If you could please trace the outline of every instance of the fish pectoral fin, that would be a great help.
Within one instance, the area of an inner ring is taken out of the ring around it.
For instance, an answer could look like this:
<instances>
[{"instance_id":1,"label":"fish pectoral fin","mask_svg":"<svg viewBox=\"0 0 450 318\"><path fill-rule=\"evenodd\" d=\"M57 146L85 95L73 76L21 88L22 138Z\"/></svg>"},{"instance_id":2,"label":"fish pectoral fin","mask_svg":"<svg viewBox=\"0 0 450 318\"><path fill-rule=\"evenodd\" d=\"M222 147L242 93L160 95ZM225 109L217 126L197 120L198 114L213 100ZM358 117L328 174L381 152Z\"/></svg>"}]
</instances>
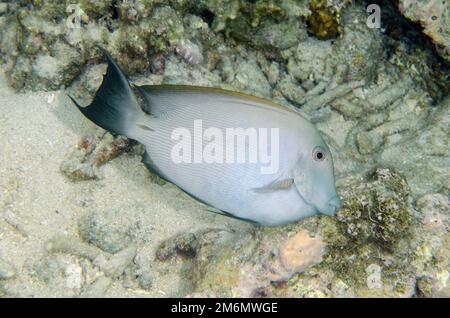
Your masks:
<instances>
[{"instance_id":1,"label":"fish pectoral fin","mask_svg":"<svg viewBox=\"0 0 450 318\"><path fill-rule=\"evenodd\" d=\"M253 188L252 190L255 192L262 193L266 193L281 190L286 190L290 188L293 184L295 179L291 178L287 178L287 179L276 180L266 186L259 188Z\"/></svg>"},{"instance_id":2,"label":"fish pectoral fin","mask_svg":"<svg viewBox=\"0 0 450 318\"><path fill-rule=\"evenodd\" d=\"M144 130L149 131L154 131L154 129L153 129L146 124L137 123L136 126Z\"/></svg>"}]
</instances>

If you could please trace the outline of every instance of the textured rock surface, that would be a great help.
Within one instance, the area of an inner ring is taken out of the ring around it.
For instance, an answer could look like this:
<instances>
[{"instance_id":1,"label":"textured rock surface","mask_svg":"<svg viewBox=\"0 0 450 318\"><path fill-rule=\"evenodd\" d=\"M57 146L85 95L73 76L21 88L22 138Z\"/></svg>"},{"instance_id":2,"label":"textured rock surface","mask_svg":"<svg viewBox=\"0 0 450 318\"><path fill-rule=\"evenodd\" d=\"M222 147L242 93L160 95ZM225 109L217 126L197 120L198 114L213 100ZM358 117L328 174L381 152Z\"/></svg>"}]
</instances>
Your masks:
<instances>
[{"instance_id":1,"label":"textured rock surface","mask_svg":"<svg viewBox=\"0 0 450 318\"><path fill-rule=\"evenodd\" d=\"M320 237L311 237L309 232L305 229L293 229L289 231L259 229L246 234L233 236L225 232L213 232L205 233L200 239L201 243L198 254L194 262L192 273L192 280L196 293L212 293L217 296L248 297L266 296L270 287L273 282L285 281L297 273L302 272L322 261L323 249L324 245Z\"/></svg>"},{"instance_id":2,"label":"textured rock surface","mask_svg":"<svg viewBox=\"0 0 450 318\"><path fill-rule=\"evenodd\" d=\"M398 4L398 8L401 13L410 20L421 24L424 30L423 32L431 38L436 45L438 50L445 59L450 60L450 5L447 1L433 0L429 0L425 1L421 0L417 1L409 0L400 0Z\"/></svg>"}]
</instances>

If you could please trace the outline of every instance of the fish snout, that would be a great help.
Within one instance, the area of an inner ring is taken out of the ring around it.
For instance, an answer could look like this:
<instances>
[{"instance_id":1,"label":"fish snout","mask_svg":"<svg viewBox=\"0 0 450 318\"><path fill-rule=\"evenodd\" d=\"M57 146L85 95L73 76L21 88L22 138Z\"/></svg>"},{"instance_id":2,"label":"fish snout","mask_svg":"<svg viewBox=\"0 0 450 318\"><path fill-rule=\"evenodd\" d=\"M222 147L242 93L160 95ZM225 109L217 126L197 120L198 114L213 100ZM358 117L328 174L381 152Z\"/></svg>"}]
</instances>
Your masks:
<instances>
[{"instance_id":1,"label":"fish snout","mask_svg":"<svg viewBox=\"0 0 450 318\"><path fill-rule=\"evenodd\" d=\"M327 202L324 208L321 212L324 214L331 216L334 216L337 210L340 209L341 205L341 201L339 197L337 195L335 196Z\"/></svg>"}]
</instances>

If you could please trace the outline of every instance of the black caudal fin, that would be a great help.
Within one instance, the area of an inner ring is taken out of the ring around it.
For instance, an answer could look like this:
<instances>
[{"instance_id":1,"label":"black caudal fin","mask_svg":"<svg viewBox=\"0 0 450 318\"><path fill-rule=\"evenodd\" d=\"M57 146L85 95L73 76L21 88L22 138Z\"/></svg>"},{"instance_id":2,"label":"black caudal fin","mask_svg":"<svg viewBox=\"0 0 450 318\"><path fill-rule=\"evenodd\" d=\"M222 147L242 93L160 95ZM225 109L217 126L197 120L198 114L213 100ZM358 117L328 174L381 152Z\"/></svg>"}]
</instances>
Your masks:
<instances>
[{"instance_id":1,"label":"black caudal fin","mask_svg":"<svg viewBox=\"0 0 450 318\"><path fill-rule=\"evenodd\" d=\"M113 133L127 136L128 128L133 124L137 117L142 111L131 88L127 79L119 67L112 58L110 54L104 49L99 47L106 57L108 63L108 67L102 83L96 94L92 103L86 107L82 107L70 96L69 96L80 111L89 119L97 125Z\"/></svg>"}]
</instances>

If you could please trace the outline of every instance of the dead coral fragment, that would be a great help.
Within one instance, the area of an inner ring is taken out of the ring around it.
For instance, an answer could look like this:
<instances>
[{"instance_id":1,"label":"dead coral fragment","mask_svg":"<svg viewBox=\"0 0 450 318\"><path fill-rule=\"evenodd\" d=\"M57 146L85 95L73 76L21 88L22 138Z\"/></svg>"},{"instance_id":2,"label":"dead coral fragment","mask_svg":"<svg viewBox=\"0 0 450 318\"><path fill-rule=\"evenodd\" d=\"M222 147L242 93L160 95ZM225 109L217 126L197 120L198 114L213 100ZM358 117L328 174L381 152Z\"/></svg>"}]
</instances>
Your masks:
<instances>
[{"instance_id":1,"label":"dead coral fragment","mask_svg":"<svg viewBox=\"0 0 450 318\"><path fill-rule=\"evenodd\" d=\"M68 158L63 161L60 168L61 172L73 181L77 181L95 179L99 179L97 168L118 156L125 151L129 150L133 143L125 137L120 136L114 137L108 133L99 138L90 136L83 138L74 151L70 154Z\"/></svg>"},{"instance_id":2,"label":"dead coral fragment","mask_svg":"<svg viewBox=\"0 0 450 318\"><path fill-rule=\"evenodd\" d=\"M156 258L160 261L165 261L170 259L177 255L187 258L192 258L196 256L198 247L198 240L196 236L192 233L186 233L175 237L164 242L163 242L156 252Z\"/></svg>"}]
</instances>

